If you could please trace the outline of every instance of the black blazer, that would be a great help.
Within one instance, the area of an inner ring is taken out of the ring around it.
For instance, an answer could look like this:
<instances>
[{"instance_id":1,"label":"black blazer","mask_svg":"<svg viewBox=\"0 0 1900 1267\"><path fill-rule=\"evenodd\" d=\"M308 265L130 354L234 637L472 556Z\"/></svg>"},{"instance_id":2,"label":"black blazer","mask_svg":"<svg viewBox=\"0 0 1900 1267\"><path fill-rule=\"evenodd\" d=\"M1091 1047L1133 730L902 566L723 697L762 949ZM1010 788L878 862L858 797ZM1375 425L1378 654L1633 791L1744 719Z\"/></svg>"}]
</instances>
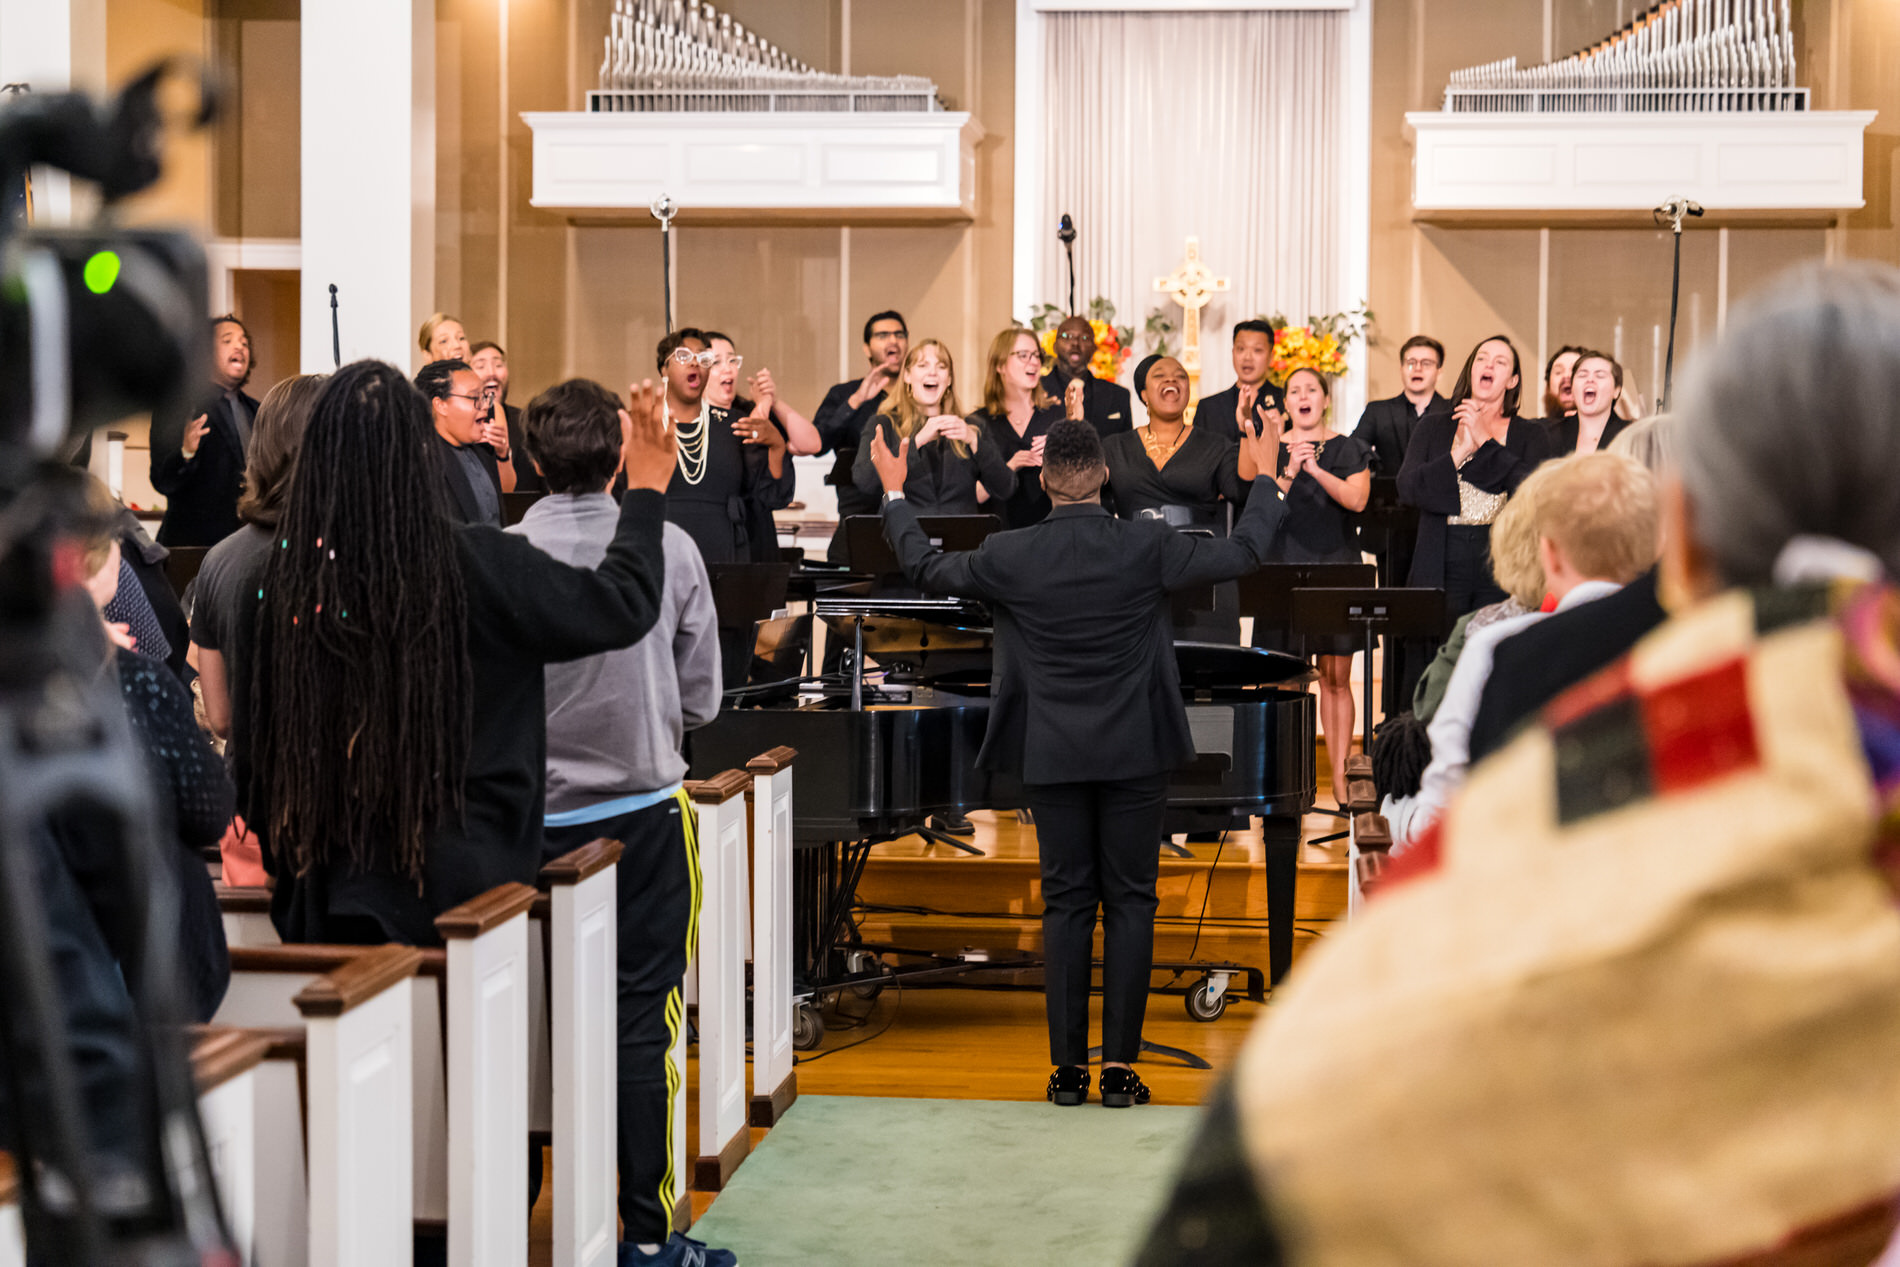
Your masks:
<instances>
[{"instance_id":1,"label":"black blazer","mask_svg":"<svg viewBox=\"0 0 1900 1267\"><path fill-rule=\"evenodd\" d=\"M1428 414L1416 423L1398 479L1400 501L1419 508L1419 529L1408 584L1417 587L1443 587L1448 533L1447 519L1459 513L1458 477L1489 493L1513 492L1534 468L1549 457L1549 433L1541 423L1514 417L1509 424L1504 445L1487 439L1460 469L1453 465L1450 453L1457 426L1450 412Z\"/></svg>"},{"instance_id":2,"label":"black blazer","mask_svg":"<svg viewBox=\"0 0 1900 1267\"><path fill-rule=\"evenodd\" d=\"M1131 430L1135 424L1130 391L1114 382L1097 379L1084 370L1084 416L1102 437ZM1044 390L1061 406L1065 398L1064 389L1066 385L1056 372L1052 371L1041 380Z\"/></svg>"},{"instance_id":3,"label":"black blazer","mask_svg":"<svg viewBox=\"0 0 1900 1267\"><path fill-rule=\"evenodd\" d=\"M974 428L985 433L968 457L958 455L948 442L937 438L921 446L913 443L908 454L908 472L903 492L918 515L970 515L987 513L1002 516L1017 487L1017 473L1008 468L1005 447L994 440L973 413L970 420ZM880 416L867 425L853 461L856 488L874 503L882 494L881 482L871 461L870 448L874 434L880 430L893 450L899 444L890 416ZM978 482L989 492L990 502L979 502L977 495Z\"/></svg>"},{"instance_id":4,"label":"black blazer","mask_svg":"<svg viewBox=\"0 0 1900 1267\"><path fill-rule=\"evenodd\" d=\"M1415 412L1408 398L1402 392L1395 397L1369 402L1353 434L1371 444L1374 451L1373 470L1377 476L1396 477L1402 468L1407 448L1416 425L1423 416L1449 410L1449 400L1435 393L1423 413Z\"/></svg>"},{"instance_id":5,"label":"black blazer","mask_svg":"<svg viewBox=\"0 0 1900 1267\"><path fill-rule=\"evenodd\" d=\"M1657 596L1657 571L1653 568L1614 593L1548 617L1499 642L1469 737L1470 759L1473 763L1504 745L1523 722L1532 718L1561 693L1620 658L1638 641L1667 618Z\"/></svg>"},{"instance_id":6,"label":"black blazer","mask_svg":"<svg viewBox=\"0 0 1900 1267\"><path fill-rule=\"evenodd\" d=\"M861 491L854 479L854 468L858 445L866 426L875 419L887 393L881 392L866 400L854 410L848 400L862 383L861 379L833 385L811 418L824 447L835 452L834 465L824 481L836 488L839 518L876 512L878 494Z\"/></svg>"},{"instance_id":7,"label":"black blazer","mask_svg":"<svg viewBox=\"0 0 1900 1267\"><path fill-rule=\"evenodd\" d=\"M455 457L452 446L437 433L436 440L439 447L437 458L443 508L454 523L468 524L485 522L473 491L465 480L463 466ZM494 487L498 506L502 497L498 461L492 449L485 442L465 446L475 454Z\"/></svg>"},{"instance_id":8,"label":"black blazer","mask_svg":"<svg viewBox=\"0 0 1900 1267\"><path fill-rule=\"evenodd\" d=\"M1550 435L1551 457L1567 456L1576 452L1579 440L1580 424L1578 415L1572 414L1557 418L1545 419L1545 425ZM1605 451L1615 437L1632 424L1628 421L1612 413L1604 429L1597 451Z\"/></svg>"},{"instance_id":9,"label":"black blazer","mask_svg":"<svg viewBox=\"0 0 1900 1267\"><path fill-rule=\"evenodd\" d=\"M156 538L165 546L210 547L237 530L240 525L236 510L246 460L238 429L220 388L211 388L211 394L202 398L183 415L154 415L150 431L150 479L155 490L167 497L167 508ZM208 428L192 458L186 459L180 451L188 422L201 414L207 416ZM254 420L259 402L240 390L241 398Z\"/></svg>"},{"instance_id":10,"label":"black blazer","mask_svg":"<svg viewBox=\"0 0 1900 1267\"><path fill-rule=\"evenodd\" d=\"M1238 383L1218 393L1202 398L1197 404L1193 418L1194 426L1229 441L1238 441L1241 435L1238 416L1239 388ZM1283 391L1265 383L1255 401L1270 399L1282 408ZM1251 419L1251 426L1259 427L1258 416Z\"/></svg>"},{"instance_id":11,"label":"black blazer","mask_svg":"<svg viewBox=\"0 0 1900 1267\"><path fill-rule=\"evenodd\" d=\"M1192 537L1157 524L1116 519L1098 504L1058 505L1040 525L991 535L976 551L947 554L933 549L908 500L894 501L883 511L885 532L912 583L925 592L981 598L995 605L994 675L987 731L977 764L987 770L1018 774L1028 784L1135 779L1174 769L1194 757L1173 648L1169 592L1231 580L1251 572L1268 557L1285 512L1270 483L1253 497L1231 536L1218 540Z\"/></svg>"}]
</instances>

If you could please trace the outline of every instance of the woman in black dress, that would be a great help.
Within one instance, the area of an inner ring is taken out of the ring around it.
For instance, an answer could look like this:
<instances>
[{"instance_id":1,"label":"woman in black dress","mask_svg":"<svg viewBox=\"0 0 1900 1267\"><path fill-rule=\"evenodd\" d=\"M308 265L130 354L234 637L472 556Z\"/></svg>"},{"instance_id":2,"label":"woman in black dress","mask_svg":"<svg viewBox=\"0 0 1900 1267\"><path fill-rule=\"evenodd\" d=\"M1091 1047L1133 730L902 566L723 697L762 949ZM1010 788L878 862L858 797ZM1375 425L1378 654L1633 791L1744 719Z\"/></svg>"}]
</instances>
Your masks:
<instances>
[{"instance_id":1,"label":"woman in black dress","mask_svg":"<svg viewBox=\"0 0 1900 1267\"><path fill-rule=\"evenodd\" d=\"M1420 510L1418 539L1408 585L1446 590L1448 620L1505 598L1492 576L1489 555L1490 525L1512 492L1533 469L1550 456L1550 435L1543 424L1517 417L1520 379L1517 350L1502 334L1482 341L1470 354L1456 384L1449 412L1427 414L1415 427L1397 483L1401 501Z\"/></svg>"},{"instance_id":2,"label":"woman in black dress","mask_svg":"<svg viewBox=\"0 0 1900 1267\"><path fill-rule=\"evenodd\" d=\"M667 385L667 409L678 440L677 468L666 495L666 517L692 536L706 564L780 561L773 511L791 504L796 479L784 432L763 413L715 404L707 394L711 369L719 358L705 332L685 327L667 336L658 346L657 365Z\"/></svg>"},{"instance_id":3,"label":"woman in black dress","mask_svg":"<svg viewBox=\"0 0 1900 1267\"><path fill-rule=\"evenodd\" d=\"M1062 406L1041 386L1041 347L1033 330L1013 325L998 333L990 345L982 408L969 414L967 421L982 428L995 443L1016 477L1016 492L1001 503L988 498L987 489L978 492L986 510L1000 514L1006 528L1025 528L1043 520L1051 506L1040 480L1042 439L1051 424L1064 416Z\"/></svg>"},{"instance_id":4,"label":"woman in black dress","mask_svg":"<svg viewBox=\"0 0 1900 1267\"><path fill-rule=\"evenodd\" d=\"M936 339L925 339L909 349L900 376L877 415L865 428L853 469L854 484L867 495L882 496L882 484L869 458L874 438L881 433L893 450L907 438L909 471L903 494L918 515L972 515L985 512L979 500L979 485L994 501L1006 502L1016 490L1016 476L981 422L961 417L954 390L954 367L948 348Z\"/></svg>"},{"instance_id":5,"label":"woman in black dress","mask_svg":"<svg viewBox=\"0 0 1900 1267\"><path fill-rule=\"evenodd\" d=\"M1289 426L1280 443L1276 482L1283 492L1287 511L1272 562L1362 562L1352 517L1368 503L1371 478L1371 446L1357 436L1340 434L1329 428L1330 387L1324 376L1312 369L1295 370L1285 386L1285 407ZM1358 641L1349 637L1307 639L1305 651L1316 658L1320 685L1320 721L1326 738L1336 796L1345 788L1345 763L1351 744L1355 709L1351 689L1351 668ZM1239 477L1244 484L1255 475L1250 449L1243 445L1238 458Z\"/></svg>"},{"instance_id":6,"label":"woman in black dress","mask_svg":"<svg viewBox=\"0 0 1900 1267\"><path fill-rule=\"evenodd\" d=\"M1242 504L1246 493L1238 471L1238 441L1223 438L1188 421L1189 382L1185 369L1173 357L1149 356L1137 367L1133 382L1149 416L1144 425L1105 437L1102 443L1110 480L1103 491L1103 504L1123 519L1157 519L1179 530L1200 530L1226 537L1233 508ZM1215 587L1213 612L1191 612L1177 622L1177 634L1197 640L1239 643L1238 589L1231 583ZM1071 417L1079 417L1080 391L1074 391L1068 405Z\"/></svg>"},{"instance_id":7,"label":"woman in black dress","mask_svg":"<svg viewBox=\"0 0 1900 1267\"><path fill-rule=\"evenodd\" d=\"M1613 439L1631 424L1616 413L1623 386L1623 369L1613 358L1600 352L1586 350L1574 363L1570 381L1576 412L1556 421L1551 428L1552 455L1588 454L1607 449Z\"/></svg>"}]
</instances>

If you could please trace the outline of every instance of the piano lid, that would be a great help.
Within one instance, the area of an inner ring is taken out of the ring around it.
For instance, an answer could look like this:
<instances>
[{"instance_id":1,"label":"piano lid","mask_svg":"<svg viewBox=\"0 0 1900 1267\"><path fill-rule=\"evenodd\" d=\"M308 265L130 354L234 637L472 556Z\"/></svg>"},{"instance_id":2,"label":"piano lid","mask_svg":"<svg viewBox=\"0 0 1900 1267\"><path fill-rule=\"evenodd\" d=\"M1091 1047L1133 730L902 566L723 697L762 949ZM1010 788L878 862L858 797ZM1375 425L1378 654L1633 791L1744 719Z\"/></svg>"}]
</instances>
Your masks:
<instances>
[{"instance_id":1,"label":"piano lid","mask_svg":"<svg viewBox=\"0 0 1900 1267\"><path fill-rule=\"evenodd\" d=\"M956 598L901 598L821 595L815 602L814 611L827 625L833 637L852 645L861 621L865 653L875 660L912 660L926 653L952 651L989 651L993 637L990 615L980 603Z\"/></svg>"},{"instance_id":2,"label":"piano lid","mask_svg":"<svg viewBox=\"0 0 1900 1267\"><path fill-rule=\"evenodd\" d=\"M1174 645L1181 684L1184 689L1227 689L1267 685L1300 686L1315 676L1313 668L1302 658L1281 652L1224 644L1177 641Z\"/></svg>"}]
</instances>

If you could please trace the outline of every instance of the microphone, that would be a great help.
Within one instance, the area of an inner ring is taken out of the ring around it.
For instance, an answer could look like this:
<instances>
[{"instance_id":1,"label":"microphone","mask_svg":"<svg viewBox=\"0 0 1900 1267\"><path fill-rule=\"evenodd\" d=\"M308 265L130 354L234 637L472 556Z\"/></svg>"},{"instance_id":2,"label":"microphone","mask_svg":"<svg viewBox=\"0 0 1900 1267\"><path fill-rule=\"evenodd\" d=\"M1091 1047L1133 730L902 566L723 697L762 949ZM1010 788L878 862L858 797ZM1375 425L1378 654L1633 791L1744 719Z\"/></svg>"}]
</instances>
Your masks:
<instances>
[{"instance_id":1,"label":"microphone","mask_svg":"<svg viewBox=\"0 0 1900 1267\"><path fill-rule=\"evenodd\" d=\"M338 286L334 283L330 283L328 287L332 312L333 348L333 361L336 368L340 369L340 329L338 309Z\"/></svg>"},{"instance_id":2,"label":"microphone","mask_svg":"<svg viewBox=\"0 0 1900 1267\"><path fill-rule=\"evenodd\" d=\"M1059 240L1066 244L1073 243L1077 235L1071 216L1065 212L1060 217L1057 235Z\"/></svg>"},{"instance_id":3,"label":"microphone","mask_svg":"<svg viewBox=\"0 0 1900 1267\"><path fill-rule=\"evenodd\" d=\"M1705 215L1705 210L1700 204L1689 199L1679 197L1668 200L1657 209L1658 213L1673 220L1686 216L1691 217L1701 217Z\"/></svg>"}]
</instances>

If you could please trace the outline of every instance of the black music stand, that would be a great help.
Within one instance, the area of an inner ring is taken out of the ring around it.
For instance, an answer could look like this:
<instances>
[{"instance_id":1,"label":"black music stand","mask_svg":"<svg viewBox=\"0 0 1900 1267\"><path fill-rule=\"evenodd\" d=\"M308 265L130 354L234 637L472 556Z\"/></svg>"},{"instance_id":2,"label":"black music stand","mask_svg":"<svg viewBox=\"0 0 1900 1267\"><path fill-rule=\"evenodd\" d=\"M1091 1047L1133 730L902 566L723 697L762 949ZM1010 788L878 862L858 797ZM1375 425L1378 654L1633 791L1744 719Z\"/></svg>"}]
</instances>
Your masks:
<instances>
[{"instance_id":1,"label":"black music stand","mask_svg":"<svg viewBox=\"0 0 1900 1267\"><path fill-rule=\"evenodd\" d=\"M881 516L849 516L843 522L847 558L852 571L883 577L902 575L902 566L884 534ZM984 539L1002 529L1002 523L998 515L980 514L963 516L919 516L919 525L934 545L946 552L975 550Z\"/></svg>"},{"instance_id":2,"label":"black music stand","mask_svg":"<svg viewBox=\"0 0 1900 1267\"><path fill-rule=\"evenodd\" d=\"M1392 548L1396 539L1409 534L1416 536L1418 509L1400 502L1396 478L1374 475L1367 504L1359 514L1360 543L1365 550L1374 554L1380 571L1379 585L1391 587L1404 585L1407 577L1391 575Z\"/></svg>"},{"instance_id":3,"label":"black music stand","mask_svg":"<svg viewBox=\"0 0 1900 1267\"><path fill-rule=\"evenodd\" d=\"M505 492L501 494L503 521L505 526L513 526L519 523L532 506L547 494L541 492L522 491L518 492Z\"/></svg>"},{"instance_id":4,"label":"black music stand","mask_svg":"<svg viewBox=\"0 0 1900 1267\"><path fill-rule=\"evenodd\" d=\"M745 685L753 656L757 626L784 607L792 565L787 563L712 563L706 565L717 616L717 630L721 648L722 682L726 690Z\"/></svg>"},{"instance_id":5,"label":"black music stand","mask_svg":"<svg viewBox=\"0 0 1900 1267\"><path fill-rule=\"evenodd\" d=\"M1261 647L1263 629L1278 632L1287 640L1284 648L1298 655L1296 636L1317 635L1331 631L1302 628L1293 615L1292 592L1301 589L1369 589L1377 585L1376 566L1363 563L1268 563L1238 581L1240 612L1254 619L1253 644Z\"/></svg>"},{"instance_id":6,"label":"black music stand","mask_svg":"<svg viewBox=\"0 0 1900 1267\"><path fill-rule=\"evenodd\" d=\"M1429 636L1442 639L1448 623L1445 591L1429 588L1299 588L1290 595L1294 628L1315 636L1363 636L1364 665L1365 735L1373 734L1374 697L1372 687L1373 648L1376 637L1385 636L1389 647L1396 638Z\"/></svg>"}]
</instances>

